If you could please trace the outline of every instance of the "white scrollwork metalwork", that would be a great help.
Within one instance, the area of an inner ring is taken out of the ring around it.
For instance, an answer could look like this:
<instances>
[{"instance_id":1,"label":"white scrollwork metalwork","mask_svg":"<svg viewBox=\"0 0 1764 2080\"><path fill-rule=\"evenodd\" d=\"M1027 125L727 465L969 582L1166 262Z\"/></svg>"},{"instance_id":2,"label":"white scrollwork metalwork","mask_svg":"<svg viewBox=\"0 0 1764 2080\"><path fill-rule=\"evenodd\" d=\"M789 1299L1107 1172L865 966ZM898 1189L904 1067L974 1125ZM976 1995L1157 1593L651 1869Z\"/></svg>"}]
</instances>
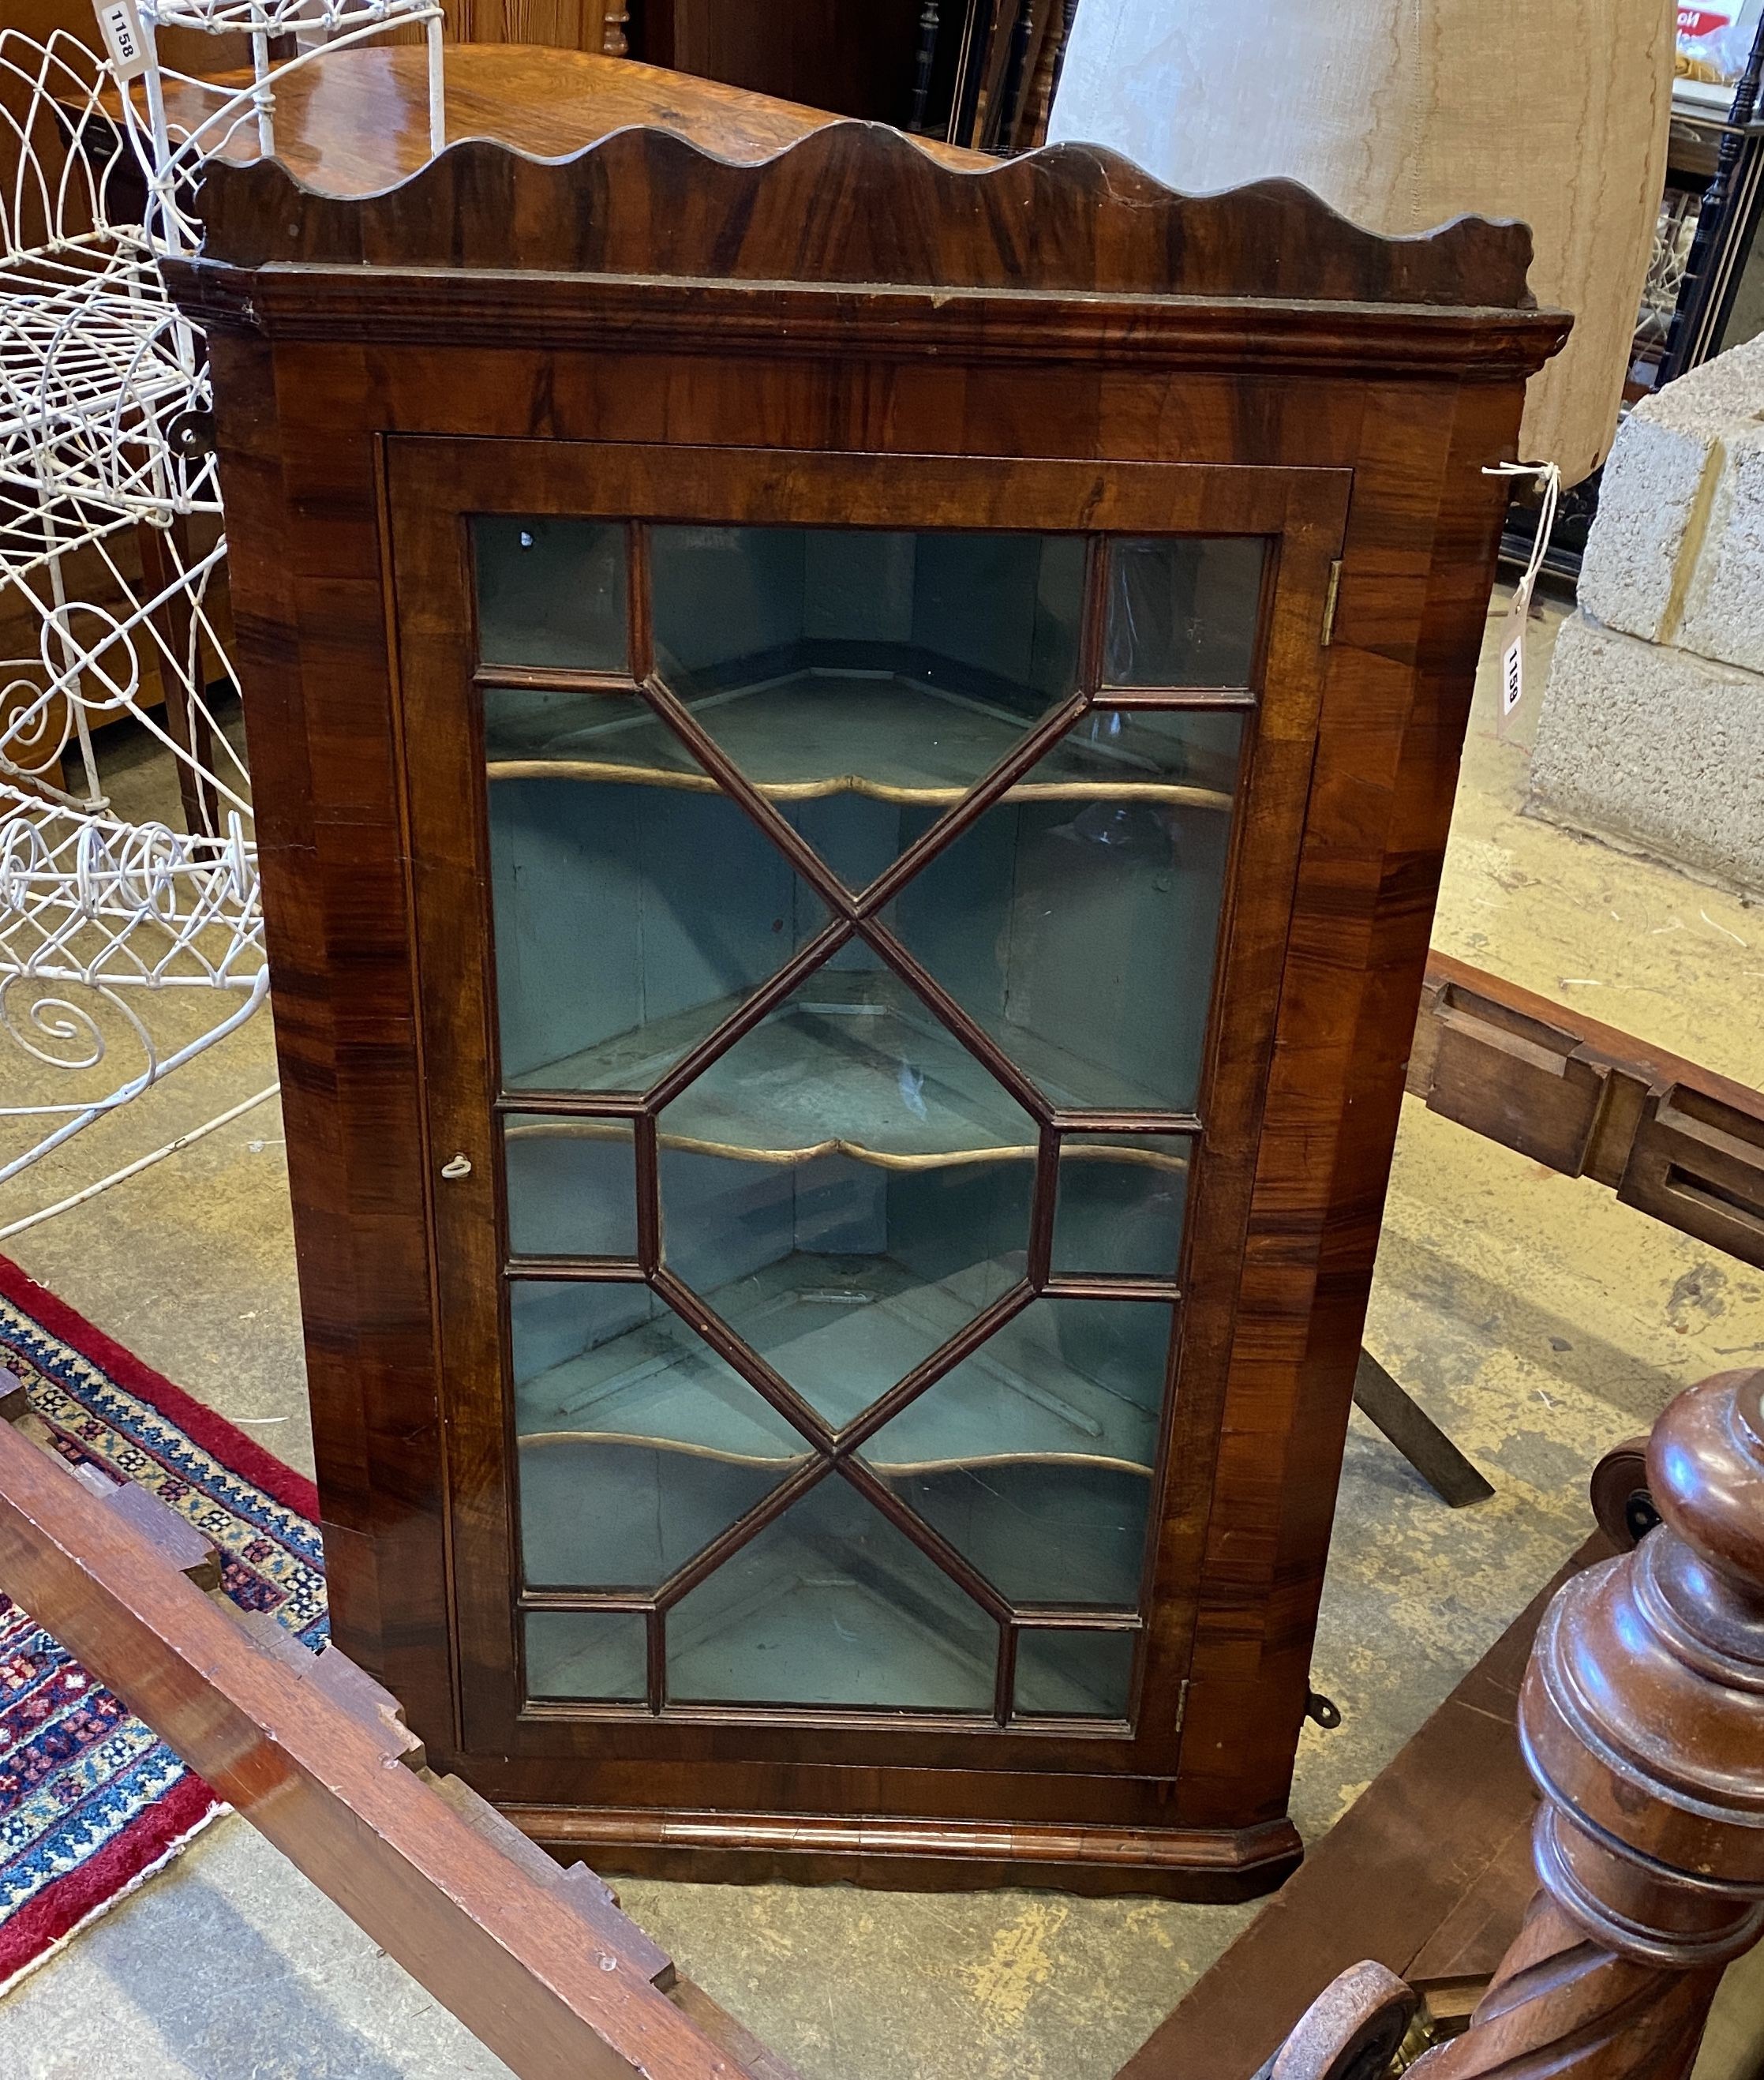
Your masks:
<instances>
[{"instance_id":1,"label":"white scrollwork metalwork","mask_svg":"<svg viewBox=\"0 0 1764 2080\"><path fill-rule=\"evenodd\" d=\"M192 199L203 161L237 149L241 134L254 126L256 149L264 157L274 155L276 85L315 60L399 27L422 27L426 36L430 149L444 149L446 128L441 0L141 0L140 11L150 62L137 91L128 93L122 104L152 191L145 221L149 241L162 251L191 251L199 237ZM158 58L157 33L163 27L249 36L253 76L249 86L225 85L164 66Z\"/></svg>"},{"instance_id":2,"label":"white scrollwork metalwork","mask_svg":"<svg viewBox=\"0 0 1764 2080\"><path fill-rule=\"evenodd\" d=\"M0 1147L2 1184L237 1030L263 1003L268 989L248 774L226 728L234 686L221 599L227 549L212 443L204 342L166 296L158 259L198 242L192 203L204 157L272 151L276 83L331 51L402 23L428 29L432 141L444 143L439 0L140 0L146 70L128 82L65 30L41 40L0 27L0 1041L33 1085L32 1102L9 1102L0 1070L0 1122L20 1122L29 1145ZM107 797L93 731L124 715L151 735L177 771L185 828L124 818ZM248 86L170 72L158 61L157 31L169 27L248 35L253 61Z\"/></svg>"}]
</instances>

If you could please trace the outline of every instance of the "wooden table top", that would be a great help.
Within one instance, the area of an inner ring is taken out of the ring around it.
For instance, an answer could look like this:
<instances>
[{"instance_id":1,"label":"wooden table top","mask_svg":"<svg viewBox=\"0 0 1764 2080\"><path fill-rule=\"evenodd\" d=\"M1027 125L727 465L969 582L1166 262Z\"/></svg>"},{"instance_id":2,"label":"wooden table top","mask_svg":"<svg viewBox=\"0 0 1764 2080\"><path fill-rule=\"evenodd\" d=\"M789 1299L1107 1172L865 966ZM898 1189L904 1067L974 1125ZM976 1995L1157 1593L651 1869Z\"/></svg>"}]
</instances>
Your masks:
<instances>
[{"instance_id":1,"label":"wooden table top","mask_svg":"<svg viewBox=\"0 0 1764 2080\"><path fill-rule=\"evenodd\" d=\"M543 159L569 157L609 132L635 125L667 128L724 158L749 164L769 157L808 133L844 118L661 68L569 49L513 44L449 44L444 55L447 141L490 137ZM429 159L426 54L421 45L380 45L323 54L275 86L275 157L308 187L338 196L372 194L395 184ZM212 94L168 82L167 112L174 131L192 128L215 107ZM258 157L254 124L242 122L218 156L243 163ZM926 139L923 149L949 164L984 169L995 159ZM250 74L241 70L213 75L211 86L248 87Z\"/></svg>"}]
</instances>

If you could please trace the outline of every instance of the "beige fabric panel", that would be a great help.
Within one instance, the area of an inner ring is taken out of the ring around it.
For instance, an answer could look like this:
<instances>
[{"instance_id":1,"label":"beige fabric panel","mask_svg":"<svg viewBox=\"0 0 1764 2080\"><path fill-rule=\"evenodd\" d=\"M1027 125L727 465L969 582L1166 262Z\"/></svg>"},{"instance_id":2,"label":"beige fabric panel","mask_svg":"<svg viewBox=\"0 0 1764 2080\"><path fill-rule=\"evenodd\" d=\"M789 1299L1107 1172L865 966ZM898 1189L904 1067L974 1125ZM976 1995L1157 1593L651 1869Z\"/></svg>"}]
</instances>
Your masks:
<instances>
[{"instance_id":1,"label":"beige fabric panel","mask_svg":"<svg viewBox=\"0 0 1764 2080\"><path fill-rule=\"evenodd\" d=\"M1109 144L1175 188L1201 193L1278 174L1305 182L1354 220L1387 233L1415 233L1469 212L1529 221L1536 245L1531 284L1540 303L1572 310L1577 325L1565 351L1531 380L1522 440L1525 458L1557 459L1570 484L1596 468L1611 442L1663 183L1674 34L1672 0L1080 0L1049 137Z\"/></svg>"}]
</instances>

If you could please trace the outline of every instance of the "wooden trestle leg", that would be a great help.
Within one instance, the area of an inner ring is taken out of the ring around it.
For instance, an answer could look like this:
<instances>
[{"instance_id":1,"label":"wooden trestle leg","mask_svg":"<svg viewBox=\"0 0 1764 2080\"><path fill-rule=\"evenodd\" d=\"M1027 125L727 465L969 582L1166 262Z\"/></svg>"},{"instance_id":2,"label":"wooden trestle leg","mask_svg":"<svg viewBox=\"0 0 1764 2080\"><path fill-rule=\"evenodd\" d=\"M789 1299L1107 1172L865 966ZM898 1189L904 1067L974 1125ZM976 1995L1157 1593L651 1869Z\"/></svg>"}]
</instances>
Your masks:
<instances>
[{"instance_id":1,"label":"wooden trestle leg","mask_svg":"<svg viewBox=\"0 0 1764 2080\"><path fill-rule=\"evenodd\" d=\"M1561 1590L1540 1628L1520 1698L1519 1734L1542 1799L1533 1839L1539 1894L1464 2035L1427 2051L1408 2070L1427 2080L1681 2080L1691 2070L1723 1967L1764 1933L1764 1371L1720 1374L1679 1396L1657 1424L1648 1451L1649 1491L1663 1521L1632 1551L1576 1577ZM1265 2070L1275 2080L1372 2080L1385 2070L1378 2029L1388 2037L1412 1995L1389 1975L1360 1969L1340 1978L1307 2013Z\"/></svg>"}]
</instances>

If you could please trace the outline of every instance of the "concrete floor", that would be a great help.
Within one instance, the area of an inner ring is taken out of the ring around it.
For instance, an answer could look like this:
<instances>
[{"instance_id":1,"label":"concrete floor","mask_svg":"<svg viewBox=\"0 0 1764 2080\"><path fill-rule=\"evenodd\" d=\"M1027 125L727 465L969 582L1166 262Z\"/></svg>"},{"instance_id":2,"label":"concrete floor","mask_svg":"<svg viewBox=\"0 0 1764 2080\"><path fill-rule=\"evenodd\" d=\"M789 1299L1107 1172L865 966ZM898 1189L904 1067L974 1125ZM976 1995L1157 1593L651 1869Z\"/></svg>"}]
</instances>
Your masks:
<instances>
[{"instance_id":1,"label":"concrete floor","mask_svg":"<svg viewBox=\"0 0 1764 2080\"><path fill-rule=\"evenodd\" d=\"M1764 1276L1658 1227L1594 1186L1561 1179L1406 1106L1367 1337L1370 1347L1491 1475L1494 1500L1451 1513L1356 1416L1348 1453L1314 1679L1346 1715L1335 1734L1306 1730L1293 1805L1310 1840L1335 1821L1586 1531L1586 1473L1607 1445L1646 1425L1680 1385L1764 1355ZM1255 1911L1016 1893L937 1896L625 1882L625 1904L719 1998L816 2080L1105 2080ZM0 2003L0 2070L23 2079L487 2080L505 2071L243 1825L230 1818ZM1435 943L1755 1085L1764 1084L1764 918L1737 900L1523 816L1527 732L1498 740L1485 657ZM0 1244L59 1294L298 1466L310 1468L280 1129L271 1105L99 1201ZM0 1193L0 1227L249 1095L274 1074L266 1019ZM164 776L139 764L119 773L118 796L145 800ZM1534 625L1533 685L1544 680L1553 623Z\"/></svg>"}]
</instances>

